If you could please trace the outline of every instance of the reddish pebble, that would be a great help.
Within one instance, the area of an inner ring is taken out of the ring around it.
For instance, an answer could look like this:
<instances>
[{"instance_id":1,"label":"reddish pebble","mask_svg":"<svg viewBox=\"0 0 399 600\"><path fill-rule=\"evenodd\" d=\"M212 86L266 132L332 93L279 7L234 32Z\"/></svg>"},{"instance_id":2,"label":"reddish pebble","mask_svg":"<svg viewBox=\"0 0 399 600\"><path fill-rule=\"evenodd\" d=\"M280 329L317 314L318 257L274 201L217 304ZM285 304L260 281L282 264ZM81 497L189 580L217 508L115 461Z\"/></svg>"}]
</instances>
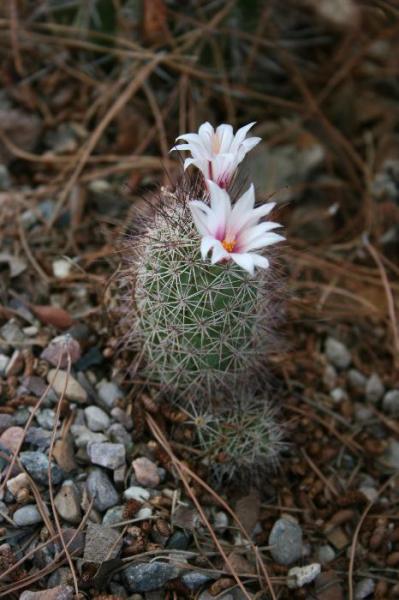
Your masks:
<instances>
[{"instance_id":1,"label":"reddish pebble","mask_svg":"<svg viewBox=\"0 0 399 600\"><path fill-rule=\"evenodd\" d=\"M0 443L7 448L13 453L18 452L19 446L22 441L24 437L24 430L20 427L14 426L9 428L5 431L3 433L0 437Z\"/></svg>"},{"instance_id":2,"label":"reddish pebble","mask_svg":"<svg viewBox=\"0 0 399 600\"><path fill-rule=\"evenodd\" d=\"M153 462L145 457L141 457L134 460L132 464L137 481L142 485L146 487L154 488L159 485L160 481L160 477L158 472L157 467Z\"/></svg>"}]
</instances>

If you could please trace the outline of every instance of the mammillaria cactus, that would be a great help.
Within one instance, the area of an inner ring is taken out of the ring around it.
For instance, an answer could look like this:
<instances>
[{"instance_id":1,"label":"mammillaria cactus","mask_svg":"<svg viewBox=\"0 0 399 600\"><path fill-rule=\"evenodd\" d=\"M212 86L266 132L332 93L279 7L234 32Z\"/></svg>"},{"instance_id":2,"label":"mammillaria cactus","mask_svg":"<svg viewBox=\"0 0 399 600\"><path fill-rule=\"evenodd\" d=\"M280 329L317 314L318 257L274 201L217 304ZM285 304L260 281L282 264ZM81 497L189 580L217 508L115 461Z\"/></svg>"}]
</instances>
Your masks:
<instances>
[{"instance_id":1,"label":"mammillaria cactus","mask_svg":"<svg viewBox=\"0 0 399 600\"><path fill-rule=\"evenodd\" d=\"M240 129L234 137L231 126L223 125L214 130L209 123L200 127L199 133L181 136L189 143L175 147L179 150L195 149L194 156L203 151L202 161L187 159L203 173L197 181L185 175L172 191L162 188L156 200L141 218L136 220L133 233L126 237L122 252L124 264L119 276L125 345L135 351L133 369L150 384L155 384L162 394L185 406L203 407L220 424L223 413L219 409L225 403L233 412L227 418L243 422L256 412L268 431L271 422L267 410L251 403L251 413L245 414L242 390L250 383L262 381L266 374L266 360L275 340L273 331L276 313L276 275L269 247L285 238L273 231L281 225L272 221L262 220L274 209L274 202L255 206L255 192L253 184L239 197L231 191L236 169L248 150L258 143L259 138L244 138L252 124ZM215 153L206 153L196 139L202 136ZM252 439L253 422L248 424L248 440ZM250 441L244 445L249 458ZM212 440L211 429L205 439ZM218 417L214 408L217 403L219 407ZM208 174L219 174L213 180ZM261 451L260 455L273 454Z\"/></svg>"}]
</instances>

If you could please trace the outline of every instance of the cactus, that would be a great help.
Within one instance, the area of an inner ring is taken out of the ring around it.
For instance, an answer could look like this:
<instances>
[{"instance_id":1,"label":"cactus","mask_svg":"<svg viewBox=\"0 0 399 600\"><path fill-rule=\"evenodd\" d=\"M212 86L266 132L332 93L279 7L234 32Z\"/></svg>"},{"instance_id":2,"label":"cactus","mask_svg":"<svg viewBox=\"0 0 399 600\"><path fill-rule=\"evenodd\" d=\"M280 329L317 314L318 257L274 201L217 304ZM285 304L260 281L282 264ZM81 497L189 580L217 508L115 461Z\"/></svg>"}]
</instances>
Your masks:
<instances>
[{"instance_id":1,"label":"cactus","mask_svg":"<svg viewBox=\"0 0 399 600\"><path fill-rule=\"evenodd\" d=\"M249 479L255 484L259 483L265 470L276 466L280 452L285 445L282 439L282 430L276 420L276 409L271 407L265 394L254 394L248 388L235 391L233 404L224 403L218 410L199 411L193 403L187 411L190 415L188 421L195 429L198 448L202 453L208 464L214 480L219 485L229 479Z\"/></svg>"},{"instance_id":2,"label":"cactus","mask_svg":"<svg viewBox=\"0 0 399 600\"><path fill-rule=\"evenodd\" d=\"M158 384L163 391L172 390L178 400L191 397L208 400L214 393L231 391L240 383L259 377L266 357L274 340L271 329L276 316L274 286L270 268L252 276L233 262L212 265L202 259L197 235L187 203L187 198L198 197L198 189L191 193L190 184L178 185L174 194L162 189L157 205L143 221L135 234L128 239L123 253L126 263L121 279L125 290L122 304L125 309L126 344L137 351L134 367L151 383Z\"/></svg>"}]
</instances>

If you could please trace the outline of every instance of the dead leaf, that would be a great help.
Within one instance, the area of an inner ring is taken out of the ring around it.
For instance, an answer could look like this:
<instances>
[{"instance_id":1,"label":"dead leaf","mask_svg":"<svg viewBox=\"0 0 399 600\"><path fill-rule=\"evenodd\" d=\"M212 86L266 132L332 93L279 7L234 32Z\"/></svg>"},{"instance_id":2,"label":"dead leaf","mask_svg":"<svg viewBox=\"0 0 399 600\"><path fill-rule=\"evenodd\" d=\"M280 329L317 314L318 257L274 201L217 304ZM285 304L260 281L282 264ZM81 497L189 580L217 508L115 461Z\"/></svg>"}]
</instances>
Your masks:
<instances>
[{"instance_id":1,"label":"dead leaf","mask_svg":"<svg viewBox=\"0 0 399 600\"><path fill-rule=\"evenodd\" d=\"M61 308L48 305L30 305L29 307L38 319L43 323L48 325L52 325L60 329L66 329L72 326L73 322L72 318L68 312Z\"/></svg>"},{"instance_id":2,"label":"dead leaf","mask_svg":"<svg viewBox=\"0 0 399 600\"><path fill-rule=\"evenodd\" d=\"M246 532L251 536L259 517L260 507L261 504L259 495L256 490L251 490L250 494L238 500L235 507L235 511L238 518Z\"/></svg>"},{"instance_id":3,"label":"dead leaf","mask_svg":"<svg viewBox=\"0 0 399 600\"><path fill-rule=\"evenodd\" d=\"M255 574L256 572L254 565L250 564L248 560L242 555L234 551L227 556L228 560L225 564L224 569L225 570L231 573L235 572L241 574Z\"/></svg>"}]
</instances>

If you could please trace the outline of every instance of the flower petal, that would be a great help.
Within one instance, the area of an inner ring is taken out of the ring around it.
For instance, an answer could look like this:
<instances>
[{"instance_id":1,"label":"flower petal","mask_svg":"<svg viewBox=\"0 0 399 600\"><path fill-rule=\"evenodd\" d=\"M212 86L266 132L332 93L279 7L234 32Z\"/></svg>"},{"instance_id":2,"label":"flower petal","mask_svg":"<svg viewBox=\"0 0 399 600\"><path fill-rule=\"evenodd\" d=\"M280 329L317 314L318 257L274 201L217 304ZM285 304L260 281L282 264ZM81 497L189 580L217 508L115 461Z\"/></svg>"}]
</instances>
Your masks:
<instances>
[{"instance_id":1,"label":"flower petal","mask_svg":"<svg viewBox=\"0 0 399 600\"><path fill-rule=\"evenodd\" d=\"M249 251L262 248L285 240L284 236L274 233L266 233L263 235L259 236L251 241L245 245L245 251Z\"/></svg>"},{"instance_id":2,"label":"flower petal","mask_svg":"<svg viewBox=\"0 0 399 600\"><path fill-rule=\"evenodd\" d=\"M224 189L220 188L217 184L210 180L207 181L210 194L211 207L214 214L215 223L217 224L217 227L213 233L217 239L221 240L225 237L226 227L231 211L231 203L229 195Z\"/></svg>"},{"instance_id":3,"label":"flower petal","mask_svg":"<svg viewBox=\"0 0 399 600\"><path fill-rule=\"evenodd\" d=\"M229 124L222 124L217 127L216 132L217 137L218 135L219 141L219 145L218 154L229 152L234 136L233 133L233 127Z\"/></svg>"},{"instance_id":4,"label":"flower petal","mask_svg":"<svg viewBox=\"0 0 399 600\"><path fill-rule=\"evenodd\" d=\"M189 204L194 223L197 229L201 236L205 236L212 235L212 233L209 229L208 221L209 215L201 205L205 207L210 210L205 204L200 201L190 201Z\"/></svg>"},{"instance_id":5,"label":"flower petal","mask_svg":"<svg viewBox=\"0 0 399 600\"><path fill-rule=\"evenodd\" d=\"M237 264L252 275L254 274L254 263L253 256L249 253L230 253L230 258Z\"/></svg>"},{"instance_id":6,"label":"flower petal","mask_svg":"<svg viewBox=\"0 0 399 600\"><path fill-rule=\"evenodd\" d=\"M255 191L254 186L252 183L247 191L243 194L235 204L230 217L228 225L228 233L231 237L236 238L241 230L246 227L246 223L250 218L253 212L252 210L255 203Z\"/></svg>"},{"instance_id":7,"label":"flower petal","mask_svg":"<svg viewBox=\"0 0 399 600\"><path fill-rule=\"evenodd\" d=\"M267 269L270 265L270 264L269 260L265 257L259 254L255 253L251 253L252 258L254 262L255 266L265 269Z\"/></svg>"},{"instance_id":8,"label":"flower petal","mask_svg":"<svg viewBox=\"0 0 399 600\"><path fill-rule=\"evenodd\" d=\"M270 221L266 221L247 228L242 231L237 237L237 243L241 251L246 252L248 249L248 245L258 238L258 237L262 236L267 232L282 226L280 224Z\"/></svg>"},{"instance_id":9,"label":"flower petal","mask_svg":"<svg viewBox=\"0 0 399 600\"><path fill-rule=\"evenodd\" d=\"M212 265L224 259L229 259L232 255L227 252L220 242L221 241L215 240L215 245L214 243L211 261Z\"/></svg>"},{"instance_id":10,"label":"flower petal","mask_svg":"<svg viewBox=\"0 0 399 600\"><path fill-rule=\"evenodd\" d=\"M209 251L217 242L214 237L208 236L206 236L202 238L201 243L201 253L202 259L205 259Z\"/></svg>"},{"instance_id":11,"label":"flower petal","mask_svg":"<svg viewBox=\"0 0 399 600\"><path fill-rule=\"evenodd\" d=\"M243 143L248 132L256 123L257 122L252 122L238 129L234 137L234 141L233 144L234 148L238 148L239 145Z\"/></svg>"}]
</instances>

